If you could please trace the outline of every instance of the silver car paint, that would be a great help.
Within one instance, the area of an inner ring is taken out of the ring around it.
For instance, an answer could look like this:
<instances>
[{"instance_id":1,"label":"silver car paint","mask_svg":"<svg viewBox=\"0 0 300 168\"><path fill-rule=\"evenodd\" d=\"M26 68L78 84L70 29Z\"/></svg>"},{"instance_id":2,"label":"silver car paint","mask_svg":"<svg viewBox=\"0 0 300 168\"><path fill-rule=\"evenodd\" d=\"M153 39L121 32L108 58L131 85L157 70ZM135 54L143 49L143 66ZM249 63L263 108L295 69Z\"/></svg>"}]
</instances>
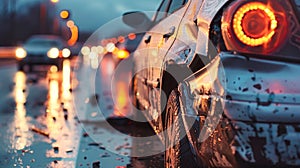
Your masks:
<instances>
[{"instance_id":1,"label":"silver car paint","mask_svg":"<svg viewBox=\"0 0 300 168\"><path fill-rule=\"evenodd\" d=\"M299 81L288 74L297 74L300 70L298 65L290 63L262 60L253 60L249 61L242 56L234 55L230 53L220 53L220 55L206 67L200 70L187 79L180 85L179 90L181 95L180 99L184 116L183 117L186 129L190 142L199 154L211 156L210 161L214 166L230 166L234 165L230 161L235 154L239 154L243 160L250 162L260 161L272 164L285 163L293 165L299 164L300 148L300 137L299 112L300 98ZM190 64L196 53L204 56L208 56L209 34L209 29L212 20L218 12L228 0L210 0L200 1L192 0L190 5L179 27L176 38L170 49L164 57L164 62L173 61L179 64ZM195 121L200 123L204 120L206 123L206 129L200 128L201 132L197 143L202 143L202 148L198 149L189 128L191 128L190 121ZM271 86L279 76L284 76L285 79L277 81L285 90L276 90L275 86ZM201 112L213 114L209 119L201 117ZM253 144L253 138L260 142L263 140L261 144ZM224 111L225 117L221 118L220 113ZM238 132L235 135L229 134L233 132ZM233 66L232 62L239 62ZM248 66L256 66L251 68L245 68ZM260 158L258 153L264 154ZM222 140L222 144L216 143ZM184 52L189 49L191 52ZM227 149L222 151L217 149ZM164 64L162 68L166 68Z\"/></svg>"},{"instance_id":2,"label":"silver car paint","mask_svg":"<svg viewBox=\"0 0 300 168\"><path fill-rule=\"evenodd\" d=\"M217 113L224 110L224 116L221 120L219 115L215 115L211 117L204 118L204 122L208 123L209 129L202 129L198 140L204 145L221 137L213 136L219 132L224 132L224 128L228 127L237 133L231 138L225 136L232 148L228 153L220 153L220 151L214 151L213 155L221 156L217 163L228 162L223 158L228 158L237 153L246 161L259 163L263 162L271 164L285 164L296 165L300 164L299 158L300 150L300 126L299 122L300 118L300 101L299 97L300 91L299 87L300 81L292 76L286 74L297 74L300 70L300 66L294 63L290 63L255 59L246 59L245 57L228 53L221 53L212 64L194 74L195 78L189 78L180 87L182 107L184 113L183 120L193 117L195 121L200 120L198 116L204 113ZM220 98L222 99L219 107L214 106L212 102ZM190 119L185 124L187 128L191 128ZM189 134L189 139L193 145L192 136L194 135ZM212 149L218 144L210 143ZM223 72L225 73L227 79L224 79ZM226 125L221 129L220 125Z\"/></svg>"},{"instance_id":3,"label":"silver car paint","mask_svg":"<svg viewBox=\"0 0 300 168\"><path fill-rule=\"evenodd\" d=\"M163 65L163 61L165 56L169 49L172 45L179 30L178 26L179 27L181 20L186 13L189 8L191 1L190 1L181 8L176 11L171 15L167 17L162 20L156 25L146 33L145 38L151 35L151 39L150 43L145 43L144 39L142 41L133 55L135 64L135 74L137 71L137 79L139 79L137 83L138 94L137 98L147 112L145 112L146 116L151 123L155 129L158 122L161 113L160 106L160 92L158 88L153 87L158 80L160 79ZM174 34L168 38L163 38L164 34L169 32L171 27L175 28ZM141 71L146 68L148 68L148 73Z\"/></svg>"}]
</instances>

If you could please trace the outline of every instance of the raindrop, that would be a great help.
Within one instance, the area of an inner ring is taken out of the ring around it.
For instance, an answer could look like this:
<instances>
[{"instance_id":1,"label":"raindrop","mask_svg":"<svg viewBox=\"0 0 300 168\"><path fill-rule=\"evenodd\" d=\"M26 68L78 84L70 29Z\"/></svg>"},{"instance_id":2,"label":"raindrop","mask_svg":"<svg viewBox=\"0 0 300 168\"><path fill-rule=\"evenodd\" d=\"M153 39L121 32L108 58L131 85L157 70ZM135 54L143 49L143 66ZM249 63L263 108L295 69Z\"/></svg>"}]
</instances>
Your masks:
<instances>
[{"instance_id":1,"label":"raindrop","mask_svg":"<svg viewBox=\"0 0 300 168\"><path fill-rule=\"evenodd\" d=\"M262 88L261 84L256 84L254 85L253 86L253 87L259 90L263 89Z\"/></svg>"},{"instance_id":2,"label":"raindrop","mask_svg":"<svg viewBox=\"0 0 300 168\"><path fill-rule=\"evenodd\" d=\"M268 89L264 90L268 93L270 93L270 90Z\"/></svg>"},{"instance_id":3,"label":"raindrop","mask_svg":"<svg viewBox=\"0 0 300 168\"><path fill-rule=\"evenodd\" d=\"M66 153L72 153L74 151L72 150L67 150Z\"/></svg>"},{"instance_id":4,"label":"raindrop","mask_svg":"<svg viewBox=\"0 0 300 168\"><path fill-rule=\"evenodd\" d=\"M101 146L100 148L99 146L99 149L106 150L106 148Z\"/></svg>"},{"instance_id":5,"label":"raindrop","mask_svg":"<svg viewBox=\"0 0 300 168\"><path fill-rule=\"evenodd\" d=\"M54 147L53 150L54 148L54 153L58 153L59 151L59 147Z\"/></svg>"},{"instance_id":6,"label":"raindrop","mask_svg":"<svg viewBox=\"0 0 300 168\"><path fill-rule=\"evenodd\" d=\"M245 92L249 90L248 88L245 88L241 91Z\"/></svg>"},{"instance_id":7,"label":"raindrop","mask_svg":"<svg viewBox=\"0 0 300 168\"><path fill-rule=\"evenodd\" d=\"M99 144L97 143L90 143L87 145L92 146L99 146Z\"/></svg>"},{"instance_id":8,"label":"raindrop","mask_svg":"<svg viewBox=\"0 0 300 168\"><path fill-rule=\"evenodd\" d=\"M100 161L95 161L97 162L93 162L92 167L95 168L100 168Z\"/></svg>"},{"instance_id":9,"label":"raindrop","mask_svg":"<svg viewBox=\"0 0 300 168\"><path fill-rule=\"evenodd\" d=\"M68 114L64 114L64 119L67 120L68 120Z\"/></svg>"},{"instance_id":10,"label":"raindrop","mask_svg":"<svg viewBox=\"0 0 300 168\"><path fill-rule=\"evenodd\" d=\"M106 153L100 156L102 158L110 157L110 155Z\"/></svg>"},{"instance_id":11,"label":"raindrop","mask_svg":"<svg viewBox=\"0 0 300 168\"><path fill-rule=\"evenodd\" d=\"M226 99L228 100L232 100L232 97L230 95L226 95Z\"/></svg>"}]
</instances>

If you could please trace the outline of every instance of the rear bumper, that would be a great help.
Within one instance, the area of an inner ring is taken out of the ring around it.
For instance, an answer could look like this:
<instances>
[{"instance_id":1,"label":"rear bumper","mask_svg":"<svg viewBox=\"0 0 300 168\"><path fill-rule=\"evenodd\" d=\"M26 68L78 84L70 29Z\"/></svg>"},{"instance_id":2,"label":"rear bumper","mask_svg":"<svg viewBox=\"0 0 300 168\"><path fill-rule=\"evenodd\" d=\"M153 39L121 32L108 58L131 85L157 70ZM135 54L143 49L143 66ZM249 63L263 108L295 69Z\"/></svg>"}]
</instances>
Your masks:
<instances>
[{"instance_id":1,"label":"rear bumper","mask_svg":"<svg viewBox=\"0 0 300 168\"><path fill-rule=\"evenodd\" d=\"M242 56L235 55L223 53L208 65L184 81L184 82L179 88L184 95L182 100L187 104L186 115L199 115L199 113L207 113L208 110L214 110L212 106L213 102L220 101L222 106L222 111L230 120L265 122L277 122L300 123L300 65L298 64L256 59L248 59Z\"/></svg>"},{"instance_id":2,"label":"rear bumper","mask_svg":"<svg viewBox=\"0 0 300 168\"><path fill-rule=\"evenodd\" d=\"M18 61L20 65L28 65L26 64L33 65L58 65L62 63L63 59L59 58L55 59L46 58L42 57L44 58L31 58L25 57L27 58Z\"/></svg>"},{"instance_id":3,"label":"rear bumper","mask_svg":"<svg viewBox=\"0 0 300 168\"><path fill-rule=\"evenodd\" d=\"M230 121L234 129L235 133L234 139L231 147L233 156L237 154L246 162L255 163L263 165L300 165L300 124L269 123L254 123L250 122Z\"/></svg>"},{"instance_id":4,"label":"rear bumper","mask_svg":"<svg viewBox=\"0 0 300 168\"><path fill-rule=\"evenodd\" d=\"M280 103L271 103L264 106L260 105L256 102L250 102L230 100L226 100L224 108L224 116L229 119L234 134L234 138L231 143L232 155L239 155L243 161L263 165L296 165L300 166L300 105L296 104Z\"/></svg>"},{"instance_id":5,"label":"rear bumper","mask_svg":"<svg viewBox=\"0 0 300 168\"><path fill-rule=\"evenodd\" d=\"M202 143L213 134L224 131L221 127L225 125L232 127L231 131L232 137L227 137L228 142L225 142L231 147L231 152L226 154L234 156L239 155L244 161L263 165L267 164L272 165L300 165L300 74L300 65L290 63L253 59L247 59L242 56L234 55L227 53L223 53L203 69L195 73L194 76L187 78L179 88L181 95L181 99L183 106L183 118L196 118L199 116L205 116L205 124L210 129L205 129L205 133L200 129L200 136L207 135L199 138ZM186 131L190 128L189 121L185 121ZM191 144L195 144L192 138L190 138ZM220 137L212 136L217 139Z\"/></svg>"},{"instance_id":6,"label":"rear bumper","mask_svg":"<svg viewBox=\"0 0 300 168\"><path fill-rule=\"evenodd\" d=\"M252 122L263 122L270 123L268 122L281 123L289 123L293 124L293 123L297 124L298 122L300 125L300 105L298 104L276 103L271 103L266 106L261 106L260 104L259 106L257 102L248 102L244 101L226 100L224 104L225 106L223 107L225 116L231 120L239 121Z\"/></svg>"}]
</instances>

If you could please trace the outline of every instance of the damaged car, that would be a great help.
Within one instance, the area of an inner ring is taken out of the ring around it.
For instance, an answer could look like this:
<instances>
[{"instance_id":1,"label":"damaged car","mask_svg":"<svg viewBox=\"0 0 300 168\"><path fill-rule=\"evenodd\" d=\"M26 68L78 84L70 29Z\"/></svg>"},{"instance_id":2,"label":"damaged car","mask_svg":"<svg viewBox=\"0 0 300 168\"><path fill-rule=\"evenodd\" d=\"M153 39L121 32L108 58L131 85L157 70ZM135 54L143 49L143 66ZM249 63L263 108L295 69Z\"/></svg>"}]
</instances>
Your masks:
<instances>
[{"instance_id":1,"label":"damaged car","mask_svg":"<svg viewBox=\"0 0 300 168\"><path fill-rule=\"evenodd\" d=\"M133 55L134 68L133 89L133 99L136 106L145 116L158 136L165 142L166 149L165 156L165 167L233 167L256 166L300 166L300 81L298 75L300 71L300 0L169 0L163 0L153 20L156 24L146 32L144 38L139 45Z\"/></svg>"}]
</instances>

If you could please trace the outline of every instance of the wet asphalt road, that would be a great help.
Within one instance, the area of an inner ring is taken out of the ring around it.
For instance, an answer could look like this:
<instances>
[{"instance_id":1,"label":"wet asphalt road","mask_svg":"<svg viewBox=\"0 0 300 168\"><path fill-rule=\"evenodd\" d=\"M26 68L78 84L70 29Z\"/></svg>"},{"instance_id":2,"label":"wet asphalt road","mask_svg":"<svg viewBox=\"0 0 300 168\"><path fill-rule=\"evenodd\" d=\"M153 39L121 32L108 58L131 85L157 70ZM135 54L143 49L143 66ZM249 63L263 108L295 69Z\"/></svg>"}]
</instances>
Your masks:
<instances>
[{"instance_id":1,"label":"wet asphalt road","mask_svg":"<svg viewBox=\"0 0 300 168\"><path fill-rule=\"evenodd\" d=\"M0 167L118 167L163 167L163 154L158 152L155 156L131 157L131 154L138 150L143 152L143 150L156 150L157 146L161 145L159 140L155 141L137 141L132 139L131 136L143 136L143 134L153 134L150 128L147 124L137 125L119 116L126 116L132 114L132 110L126 104L130 103L127 97L126 93L113 93L109 92L109 88L110 84L102 83L110 76L103 76L106 72L99 71L93 74L90 69L84 65L77 70L78 64L72 59L72 62L65 61L63 72L59 73L55 72L51 72L45 67L38 68L38 72L28 73L18 72L14 62L0 64L0 117L0 137L1 141L0 146ZM114 94L120 99L113 100ZM122 84L117 84L118 87L122 87Z\"/></svg>"},{"instance_id":2,"label":"wet asphalt road","mask_svg":"<svg viewBox=\"0 0 300 168\"><path fill-rule=\"evenodd\" d=\"M0 116L1 114L0 127L1 135L0 152L1 158L0 163L1 167L54 167L56 165L71 167L75 164L80 138L79 134L81 130L76 118L71 100L72 98L70 91L67 87L61 87L67 83L67 78L63 79L61 73L49 73L44 69L37 73L25 73L17 71L15 63L1 66L0 71L1 80L0 89L1 94L0 107ZM65 69L70 68L70 62L68 62Z\"/></svg>"}]
</instances>

